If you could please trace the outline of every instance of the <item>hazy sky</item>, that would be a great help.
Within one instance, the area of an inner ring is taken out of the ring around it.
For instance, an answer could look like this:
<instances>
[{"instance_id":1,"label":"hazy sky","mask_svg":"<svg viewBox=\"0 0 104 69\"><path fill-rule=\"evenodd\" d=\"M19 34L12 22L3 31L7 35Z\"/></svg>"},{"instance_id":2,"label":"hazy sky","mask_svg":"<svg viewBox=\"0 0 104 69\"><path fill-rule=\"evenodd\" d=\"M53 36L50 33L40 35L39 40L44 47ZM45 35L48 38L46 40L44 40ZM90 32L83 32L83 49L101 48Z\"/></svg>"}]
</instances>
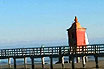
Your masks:
<instances>
[{"instance_id":1,"label":"hazy sky","mask_svg":"<svg viewBox=\"0 0 104 69\"><path fill-rule=\"evenodd\" d=\"M39 45L44 44L49 45L47 44L60 45L67 45L67 33L66 29L68 29L71 25L73 22L75 16L79 17L78 18L78 20L82 26L87 28L87 32L90 43L104 43L104 5L104 0L0 0L0 44L3 45L12 45L19 44L24 45L22 44L29 45Z\"/></svg>"}]
</instances>

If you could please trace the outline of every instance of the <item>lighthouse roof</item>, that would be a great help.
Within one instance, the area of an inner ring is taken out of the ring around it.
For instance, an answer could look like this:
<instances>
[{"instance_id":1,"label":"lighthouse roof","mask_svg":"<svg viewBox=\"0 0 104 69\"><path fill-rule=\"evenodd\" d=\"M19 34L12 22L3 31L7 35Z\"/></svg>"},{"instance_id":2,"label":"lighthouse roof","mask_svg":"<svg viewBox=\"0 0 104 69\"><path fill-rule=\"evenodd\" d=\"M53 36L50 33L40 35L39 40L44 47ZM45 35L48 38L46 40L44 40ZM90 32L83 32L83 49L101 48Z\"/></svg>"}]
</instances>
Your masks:
<instances>
[{"instance_id":1,"label":"lighthouse roof","mask_svg":"<svg viewBox=\"0 0 104 69\"><path fill-rule=\"evenodd\" d=\"M85 29L87 28L81 27L81 26L79 22L78 23L78 18L75 16L74 22L70 28L68 29Z\"/></svg>"}]
</instances>

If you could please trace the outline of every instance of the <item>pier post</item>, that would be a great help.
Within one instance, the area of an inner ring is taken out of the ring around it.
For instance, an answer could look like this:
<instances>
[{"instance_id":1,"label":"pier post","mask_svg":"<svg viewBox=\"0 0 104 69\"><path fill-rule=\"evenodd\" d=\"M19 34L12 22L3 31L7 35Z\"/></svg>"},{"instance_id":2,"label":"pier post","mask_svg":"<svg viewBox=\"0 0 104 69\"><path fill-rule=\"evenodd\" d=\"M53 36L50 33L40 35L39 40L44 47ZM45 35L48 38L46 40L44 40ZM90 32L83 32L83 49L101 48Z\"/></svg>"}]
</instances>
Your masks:
<instances>
[{"instance_id":1,"label":"pier post","mask_svg":"<svg viewBox=\"0 0 104 69\"><path fill-rule=\"evenodd\" d=\"M72 50L71 52L72 48L70 45L68 51L69 55L69 64L72 60L72 56L71 58Z\"/></svg>"},{"instance_id":2,"label":"pier post","mask_svg":"<svg viewBox=\"0 0 104 69\"><path fill-rule=\"evenodd\" d=\"M88 58L89 57L85 56L85 62L88 62Z\"/></svg>"},{"instance_id":3,"label":"pier post","mask_svg":"<svg viewBox=\"0 0 104 69\"><path fill-rule=\"evenodd\" d=\"M8 63L10 69L11 67L11 58L8 58Z\"/></svg>"},{"instance_id":4,"label":"pier post","mask_svg":"<svg viewBox=\"0 0 104 69\"><path fill-rule=\"evenodd\" d=\"M62 63L62 59L61 52L61 47L59 47L59 61L57 62Z\"/></svg>"},{"instance_id":5,"label":"pier post","mask_svg":"<svg viewBox=\"0 0 104 69\"><path fill-rule=\"evenodd\" d=\"M75 68L74 63L74 55L72 53L72 69L74 69Z\"/></svg>"},{"instance_id":6,"label":"pier post","mask_svg":"<svg viewBox=\"0 0 104 69\"><path fill-rule=\"evenodd\" d=\"M12 58L14 59L14 69L16 69L16 58Z\"/></svg>"},{"instance_id":7,"label":"pier post","mask_svg":"<svg viewBox=\"0 0 104 69\"><path fill-rule=\"evenodd\" d=\"M27 59L28 58L24 57L24 68L27 68Z\"/></svg>"},{"instance_id":8,"label":"pier post","mask_svg":"<svg viewBox=\"0 0 104 69\"><path fill-rule=\"evenodd\" d=\"M95 56L96 68L99 68L98 63L98 58L97 53L98 49L95 45L95 54L94 58Z\"/></svg>"},{"instance_id":9,"label":"pier post","mask_svg":"<svg viewBox=\"0 0 104 69\"><path fill-rule=\"evenodd\" d=\"M85 60L85 56L82 56L82 64L84 68L86 63Z\"/></svg>"},{"instance_id":10,"label":"pier post","mask_svg":"<svg viewBox=\"0 0 104 69\"><path fill-rule=\"evenodd\" d=\"M54 58L50 57L50 69L53 69L53 59Z\"/></svg>"},{"instance_id":11,"label":"pier post","mask_svg":"<svg viewBox=\"0 0 104 69\"><path fill-rule=\"evenodd\" d=\"M76 57L76 63L79 63L80 61L80 57Z\"/></svg>"},{"instance_id":12,"label":"pier post","mask_svg":"<svg viewBox=\"0 0 104 69\"><path fill-rule=\"evenodd\" d=\"M63 56L59 55L59 61L57 62L62 63L62 57Z\"/></svg>"},{"instance_id":13,"label":"pier post","mask_svg":"<svg viewBox=\"0 0 104 69\"><path fill-rule=\"evenodd\" d=\"M69 55L69 64L71 61L71 57Z\"/></svg>"},{"instance_id":14,"label":"pier post","mask_svg":"<svg viewBox=\"0 0 104 69\"><path fill-rule=\"evenodd\" d=\"M98 58L99 57L95 56L96 68L99 68L98 63Z\"/></svg>"},{"instance_id":15,"label":"pier post","mask_svg":"<svg viewBox=\"0 0 104 69\"><path fill-rule=\"evenodd\" d=\"M24 64L27 64L27 59L28 58L24 57Z\"/></svg>"},{"instance_id":16,"label":"pier post","mask_svg":"<svg viewBox=\"0 0 104 69\"><path fill-rule=\"evenodd\" d=\"M68 51L69 55L68 53L69 57L69 64L71 60L70 54L71 48L72 47L69 47Z\"/></svg>"},{"instance_id":17,"label":"pier post","mask_svg":"<svg viewBox=\"0 0 104 69\"><path fill-rule=\"evenodd\" d=\"M42 69L44 69L44 63L45 65L44 58L44 57L41 58L42 62Z\"/></svg>"},{"instance_id":18,"label":"pier post","mask_svg":"<svg viewBox=\"0 0 104 69\"><path fill-rule=\"evenodd\" d=\"M32 69L34 69L34 57L31 57L32 67Z\"/></svg>"},{"instance_id":19,"label":"pier post","mask_svg":"<svg viewBox=\"0 0 104 69\"><path fill-rule=\"evenodd\" d=\"M64 69L64 55L62 58L62 69Z\"/></svg>"}]
</instances>

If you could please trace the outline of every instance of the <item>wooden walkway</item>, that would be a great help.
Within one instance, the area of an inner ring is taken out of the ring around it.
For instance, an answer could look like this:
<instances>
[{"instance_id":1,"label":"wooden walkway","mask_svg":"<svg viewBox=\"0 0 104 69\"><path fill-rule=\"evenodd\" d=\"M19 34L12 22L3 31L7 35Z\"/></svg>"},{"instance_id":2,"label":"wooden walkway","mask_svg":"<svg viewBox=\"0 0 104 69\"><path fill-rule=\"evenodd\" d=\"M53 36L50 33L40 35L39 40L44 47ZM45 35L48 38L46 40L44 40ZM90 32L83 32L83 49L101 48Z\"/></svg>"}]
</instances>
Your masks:
<instances>
[{"instance_id":1,"label":"wooden walkway","mask_svg":"<svg viewBox=\"0 0 104 69\"><path fill-rule=\"evenodd\" d=\"M73 47L65 46L59 46L47 47L43 47L27 48L23 48L7 49L0 49L0 59L6 59L13 58L14 60L14 69L16 69L16 59L19 58L24 58L29 57L31 58L32 68L32 69L36 69L34 67L34 58L42 58L42 66L43 68L44 69L44 60L43 58L45 57L49 57L50 59L50 69L53 69L53 60L52 58L57 57L59 58L59 62L61 62L64 69L64 61L63 56L69 56L69 62L72 61L72 68L74 69L75 65L74 67L74 58L77 57L92 56L96 57L95 58L96 66L97 69L98 67L98 57L103 57L104 55L104 44L91 44L93 45L88 45L84 46L84 45L81 47L75 47L77 46ZM11 60L7 61L10 62L10 61ZM25 63L25 58L24 61Z\"/></svg>"}]
</instances>

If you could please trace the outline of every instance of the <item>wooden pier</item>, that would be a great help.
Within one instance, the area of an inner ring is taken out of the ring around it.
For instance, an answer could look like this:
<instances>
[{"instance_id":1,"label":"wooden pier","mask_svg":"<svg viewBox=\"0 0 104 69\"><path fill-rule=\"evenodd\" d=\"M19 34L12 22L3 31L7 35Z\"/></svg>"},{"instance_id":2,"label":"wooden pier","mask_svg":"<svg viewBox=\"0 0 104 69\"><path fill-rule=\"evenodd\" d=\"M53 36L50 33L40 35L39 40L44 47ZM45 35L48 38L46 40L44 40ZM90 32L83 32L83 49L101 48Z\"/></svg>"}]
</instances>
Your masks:
<instances>
[{"instance_id":1,"label":"wooden pier","mask_svg":"<svg viewBox=\"0 0 104 69\"><path fill-rule=\"evenodd\" d=\"M43 47L27 48L23 48L7 49L0 49L0 59L8 59L8 65L12 64L11 63L11 58L13 58L14 62L14 69L16 69L16 59L20 58L24 58L24 64L25 64L27 63L26 58L29 57L30 57L31 61L31 68L34 69L35 69L34 63L34 59L37 58L41 58L42 62L42 68L44 69L45 61L44 62L44 57L49 57L50 59L50 69L53 69L53 58L57 58L55 57L59 58L59 62L62 63L62 67L64 68L64 56L69 56L69 62L72 61L72 69L76 68L75 67L74 62L74 58L79 57L85 58L83 57L86 56L94 56L95 58L96 68L100 67L98 65L98 57L103 57L104 55L104 44L91 44L93 45L88 45L84 46L84 45L81 47L76 46L72 48L70 45L70 47L68 46L59 46L47 47ZM84 60L82 62L83 64L83 68L85 64L84 65Z\"/></svg>"}]
</instances>

